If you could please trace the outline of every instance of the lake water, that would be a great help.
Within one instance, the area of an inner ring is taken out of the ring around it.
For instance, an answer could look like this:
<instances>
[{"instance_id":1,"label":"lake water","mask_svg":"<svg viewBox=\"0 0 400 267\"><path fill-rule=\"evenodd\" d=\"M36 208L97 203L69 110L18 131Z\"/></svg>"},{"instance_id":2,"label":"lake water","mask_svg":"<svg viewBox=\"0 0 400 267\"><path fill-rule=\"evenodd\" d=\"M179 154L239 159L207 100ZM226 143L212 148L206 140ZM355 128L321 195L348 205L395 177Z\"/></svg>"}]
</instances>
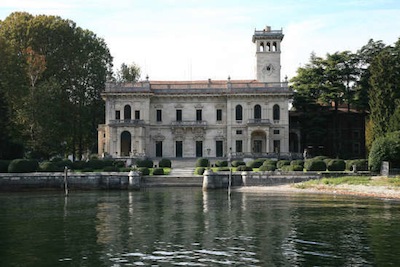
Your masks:
<instances>
[{"instance_id":1,"label":"lake water","mask_svg":"<svg viewBox=\"0 0 400 267\"><path fill-rule=\"evenodd\" d=\"M230 198L224 190L204 192L197 188L158 188L132 192L124 191L105 191L71 192L67 199L59 192L37 193L0 193L0 266L230 266L400 266L400 203L394 201L344 196L274 193L254 193L232 192Z\"/></svg>"}]
</instances>

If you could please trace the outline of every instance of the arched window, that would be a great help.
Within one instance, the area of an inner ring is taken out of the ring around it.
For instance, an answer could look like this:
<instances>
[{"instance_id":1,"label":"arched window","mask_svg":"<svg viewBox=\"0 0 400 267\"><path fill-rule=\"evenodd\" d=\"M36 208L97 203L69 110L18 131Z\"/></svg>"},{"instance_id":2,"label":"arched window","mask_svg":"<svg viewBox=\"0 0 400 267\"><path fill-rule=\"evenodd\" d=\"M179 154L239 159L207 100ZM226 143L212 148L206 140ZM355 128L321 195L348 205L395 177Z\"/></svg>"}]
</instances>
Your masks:
<instances>
[{"instance_id":1,"label":"arched window","mask_svg":"<svg viewBox=\"0 0 400 267\"><path fill-rule=\"evenodd\" d=\"M241 105L237 105L235 109L236 120L242 120L243 118L243 110Z\"/></svg>"},{"instance_id":2,"label":"arched window","mask_svg":"<svg viewBox=\"0 0 400 267\"><path fill-rule=\"evenodd\" d=\"M261 106L257 104L257 105L254 106L254 119L259 120L261 119Z\"/></svg>"},{"instance_id":3,"label":"arched window","mask_svg":"<svg viewBox=\"0 0 400 267\"><path fill-rule=\"evenodd\" d=\"M267 42L266 47L266 51L269 52L271 51L271 43L269 42Z\"/></svg>"},{"instance_id":4,"label":"arched window","mask_svg":"<svg viewBox=\"0 0 400 267\"><path fill-rule=\"evenodd\" d=\"M280 119L280 109L279 104L278 106L277 104L273 106L273 120L275 121L279 121Z\"/></svg>"},{"instance_id":5,"label":"arched window","mask_svg":"<svg viewBox=\"0 0 400 267\"><path fill-rule=\"evenodd\" d=\"M262 52L264 52L264 44L265 43L261 42L259 47L259 51Z\"/></svg>"},{"instance_id":6,"label":"arched window","mask_svg":"<svg viewBox=\"0 0 400 267\"><path fill-rule=\"evenodd\" d=\"M277 47L277 43L275 42L273 42L272 52L273 51L274 52L278 51Z\"/></svg>"},{"instance_id":7,"label":"arched window","mask_svg":"<svg viewBox=\"0 0 400 267\"><path fill-rule=\"evenodd\" d=\"M126 120L130 120L131 118L131 109L130 105L125 105L124 110L124 119Z\"/></svg>"}]
</instances>

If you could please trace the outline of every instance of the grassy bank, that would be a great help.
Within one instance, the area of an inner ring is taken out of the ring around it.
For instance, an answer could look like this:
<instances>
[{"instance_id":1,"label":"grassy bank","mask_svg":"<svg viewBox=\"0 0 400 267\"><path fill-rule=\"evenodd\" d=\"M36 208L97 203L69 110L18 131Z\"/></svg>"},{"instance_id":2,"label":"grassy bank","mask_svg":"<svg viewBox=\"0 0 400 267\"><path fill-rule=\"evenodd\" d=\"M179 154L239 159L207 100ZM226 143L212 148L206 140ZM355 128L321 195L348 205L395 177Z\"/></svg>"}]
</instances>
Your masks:
<instances>
[{"instance_id":1,"label":"grassy bank","mask_svg":"<svg viewBox=\"0 0 400 267\"><path fill-rule=\"evenodd\" d=\"M324 178L316 180L312 180L294 185L294 187L302 189L315 188L323 186L328 186L349 185L356 185L373 186L392 187L396 187L400 188L400 177L387 178L385 177L377 177L355 176L343 176L345 177L328 178Z\"/></svg>"}]
</instances>

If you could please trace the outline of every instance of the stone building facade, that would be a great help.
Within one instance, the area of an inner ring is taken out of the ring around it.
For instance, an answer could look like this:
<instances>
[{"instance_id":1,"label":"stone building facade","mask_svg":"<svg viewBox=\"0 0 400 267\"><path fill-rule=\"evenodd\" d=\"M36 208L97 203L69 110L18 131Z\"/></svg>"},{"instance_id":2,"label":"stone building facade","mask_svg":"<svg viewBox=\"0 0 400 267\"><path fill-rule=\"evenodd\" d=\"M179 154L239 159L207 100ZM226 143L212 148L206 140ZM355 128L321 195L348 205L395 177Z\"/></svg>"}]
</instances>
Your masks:
<instances>
[{"instance_id":1,"label":"stone building facade","mask_svg":"<svg viewBox=\"0 0 400 267\"><path fill-rule=\"evenodd\" d=\"M180 81L152 81L148 79L135 83L108 83L102 96L106 104L105 125L99 125L99 154L107 154L116 158L126 158L140 156L146 156L152 158L185 158L208 157L223 158L228 156L243 157L267 156L278 153L282 155L289 153L289 103L292 93L287 81L281 82L280 69L281 42L284 36L281 30L272 30L268 27L263 30L254 32L253 39L256 50L256 80L228 80Z\"/></svg>"}]
</instances>

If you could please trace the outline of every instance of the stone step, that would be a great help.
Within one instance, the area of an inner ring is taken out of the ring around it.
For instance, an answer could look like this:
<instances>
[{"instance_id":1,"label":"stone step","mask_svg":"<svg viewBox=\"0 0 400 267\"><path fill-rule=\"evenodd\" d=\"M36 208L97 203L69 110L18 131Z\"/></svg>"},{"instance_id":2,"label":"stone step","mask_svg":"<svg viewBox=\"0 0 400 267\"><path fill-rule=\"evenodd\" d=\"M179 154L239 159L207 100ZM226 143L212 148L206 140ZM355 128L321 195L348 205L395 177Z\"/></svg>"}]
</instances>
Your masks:
<instances>
[{"instance_id":1,"label":"stone step","mask_svg":"<svg viewBox=\"0 0 400 267\"><path fill-rule=\"evenodd\" d=\"M170 176L179 176L177 177L193 176L194 174L195 169L193 168L173 168L172 170L171 168Z\"/></svg>"}]
</instances>

